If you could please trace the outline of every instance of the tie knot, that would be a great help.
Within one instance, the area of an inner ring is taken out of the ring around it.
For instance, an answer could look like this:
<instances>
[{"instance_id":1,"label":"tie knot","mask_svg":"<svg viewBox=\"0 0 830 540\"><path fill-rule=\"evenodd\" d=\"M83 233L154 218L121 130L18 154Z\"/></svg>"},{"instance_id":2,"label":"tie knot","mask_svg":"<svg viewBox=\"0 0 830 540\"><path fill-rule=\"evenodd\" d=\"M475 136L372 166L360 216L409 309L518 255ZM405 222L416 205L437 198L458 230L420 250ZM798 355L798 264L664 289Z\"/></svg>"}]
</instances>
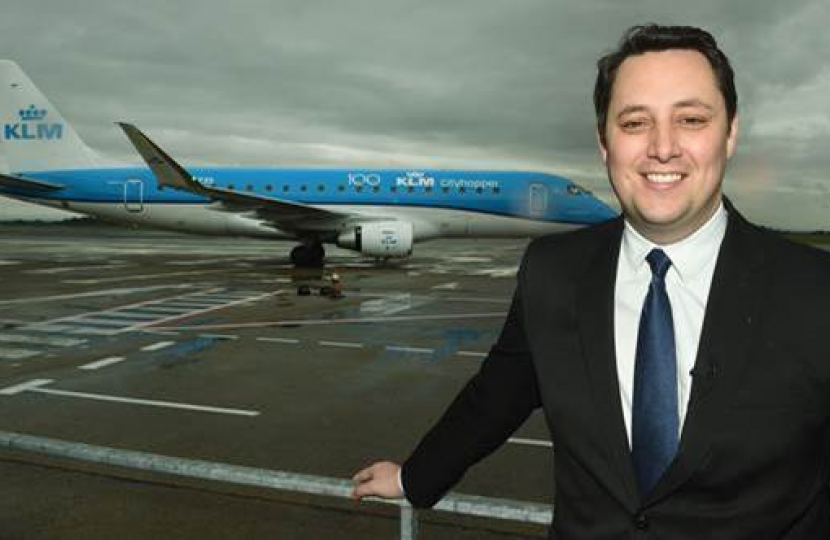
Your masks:
<instances>
[{"instance_id":1,"label":"tie knot","mask_svg":"<svg viewBox=\"0 0 830 540\"><path fill-rule=\"evenodd\" d=\"M672 263L671 259L659 248L655 248L650 251L646 258L651 268L653 275L661 279L664 279L667 272Z\"/></svg>"}]
</instances>

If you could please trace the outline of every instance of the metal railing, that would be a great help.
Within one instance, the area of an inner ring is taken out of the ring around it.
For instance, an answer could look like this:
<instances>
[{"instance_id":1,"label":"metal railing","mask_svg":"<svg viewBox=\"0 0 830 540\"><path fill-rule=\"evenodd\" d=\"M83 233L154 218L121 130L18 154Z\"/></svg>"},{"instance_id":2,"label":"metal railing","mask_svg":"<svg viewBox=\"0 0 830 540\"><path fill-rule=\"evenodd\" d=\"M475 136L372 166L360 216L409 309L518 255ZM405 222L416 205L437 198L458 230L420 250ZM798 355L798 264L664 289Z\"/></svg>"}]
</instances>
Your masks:
<instances>
[{"instance_id":1,"label":"metal railing","mask_svg":"<svg viewBox=\"0 0 830 540\"><path fill-rule=\"evenodd\" d=\"M293 492L340 498L350 498L354 486L351 480L249 467L167 456L150 453L104 447L9 432L0 432L0 448L18 451L31 452L56 457L171 475ZM450 493L435 506L434 510L463 515L545 525L550 525L554 512L551 506L505 499ZM418 512L405 501L368 498L372 502L400 506L400 540L416 540L418 536Z\"/></svg>"}]
</instances>

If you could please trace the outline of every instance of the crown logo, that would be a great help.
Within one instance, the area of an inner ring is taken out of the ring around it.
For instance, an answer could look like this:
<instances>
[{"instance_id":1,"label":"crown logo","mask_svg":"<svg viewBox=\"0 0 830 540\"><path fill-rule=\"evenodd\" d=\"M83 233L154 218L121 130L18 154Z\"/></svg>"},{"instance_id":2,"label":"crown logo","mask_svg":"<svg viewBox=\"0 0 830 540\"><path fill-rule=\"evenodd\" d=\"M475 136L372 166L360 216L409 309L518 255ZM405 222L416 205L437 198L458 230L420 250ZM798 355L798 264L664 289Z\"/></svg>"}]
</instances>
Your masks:
<instances>
[{"instance_id":1,"label":"crown logo","mask_svg":"<svg viewBox=\"0 0 830 540\"><path fill-rule=\"evenodd\" d=\"M47 110L43 109L38 109L32 104L26 109L22 109L18 111L20 117L22 121L33 121L40 120L44 119L47 114Z\"/></svg>"}]
</instances>

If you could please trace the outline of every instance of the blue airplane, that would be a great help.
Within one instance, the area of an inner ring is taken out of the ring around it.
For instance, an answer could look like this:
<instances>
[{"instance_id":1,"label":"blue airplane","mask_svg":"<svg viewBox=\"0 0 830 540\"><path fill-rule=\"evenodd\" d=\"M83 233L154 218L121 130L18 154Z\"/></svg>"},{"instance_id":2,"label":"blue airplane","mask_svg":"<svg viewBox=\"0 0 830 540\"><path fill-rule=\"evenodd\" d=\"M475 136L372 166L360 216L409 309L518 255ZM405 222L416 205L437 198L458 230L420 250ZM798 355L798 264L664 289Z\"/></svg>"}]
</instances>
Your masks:
<instances>
[{"instance_id":1,"label":"blue airplane","mask_svg":"<svg viewBox=\"0 0 830 540\"><path fill-rule=\"evenodd\" d=\"M84 143L70 125L14 62L0 60L0 123L3 129L0 150L9 170L0 176L0 195L85 214L115 223L132 224L190 233L299 240L300 244L290 252L292 263L303 266L320 266L325 256L323 244L329 243L380 259L410 256L414 243L437 238L486 238L529 237L600 222L617 216L613 210L577 184L559 176L534 172L410 169L318 169L186 167L179 164L132 124L119 124L147 166L139 167L108 163Z\"/></svg>"}]
</instances>

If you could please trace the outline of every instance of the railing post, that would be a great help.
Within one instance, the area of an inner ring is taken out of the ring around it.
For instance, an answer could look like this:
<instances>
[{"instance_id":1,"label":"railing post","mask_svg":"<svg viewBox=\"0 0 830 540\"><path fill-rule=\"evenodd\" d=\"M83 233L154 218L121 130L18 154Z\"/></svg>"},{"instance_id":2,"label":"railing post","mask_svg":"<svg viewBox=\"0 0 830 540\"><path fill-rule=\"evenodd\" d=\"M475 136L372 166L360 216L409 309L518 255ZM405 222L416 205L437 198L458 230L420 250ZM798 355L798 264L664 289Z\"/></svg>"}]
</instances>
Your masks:
<instances>
[{"instance_id":1,"label":"railing post","mask_svg":"<svg viewBox=\"0 0 830 540\"><path fill-rule=\"evenodd\" d=\"M407 501L402 501L400 508L401 512L400 521L400 540L418 540L418 530L419 526L417 512Z\"/></svg>"}]
</instances>

